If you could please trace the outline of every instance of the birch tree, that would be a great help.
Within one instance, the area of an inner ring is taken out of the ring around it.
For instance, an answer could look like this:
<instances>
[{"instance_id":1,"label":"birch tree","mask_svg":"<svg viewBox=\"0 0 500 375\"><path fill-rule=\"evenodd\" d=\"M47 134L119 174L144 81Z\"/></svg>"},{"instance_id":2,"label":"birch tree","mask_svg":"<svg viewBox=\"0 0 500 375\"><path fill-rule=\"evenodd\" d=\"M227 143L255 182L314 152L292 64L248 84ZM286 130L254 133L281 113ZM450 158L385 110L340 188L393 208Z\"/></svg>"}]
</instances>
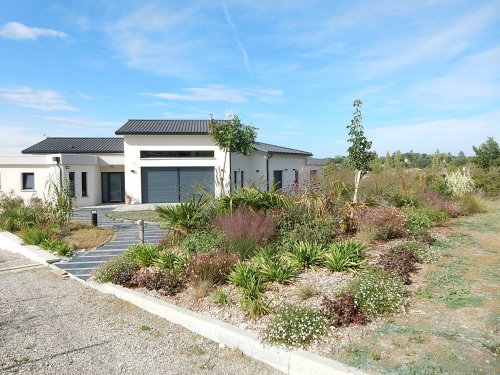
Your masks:
<instances>
[{"instance_id":1,"label":"birch tree","mask_svg":"<svg viewBox=\"0 0 500 375\"><path fill-rule=\"evenodd\" d=\"M373 142L367 140L366 135L365 137L362 122L362 112L361 114L362 101L358 99L355 100L353 105L355 109L354 115L349 126L347 126L349 137L348 142L352 144L348 149L348 161L355 170L355 187L353 199L353 203L357 203L358 192L361 179L370 169L370 163L373 159L375 155L370 149Z\"/></svg>"}]
</instances>

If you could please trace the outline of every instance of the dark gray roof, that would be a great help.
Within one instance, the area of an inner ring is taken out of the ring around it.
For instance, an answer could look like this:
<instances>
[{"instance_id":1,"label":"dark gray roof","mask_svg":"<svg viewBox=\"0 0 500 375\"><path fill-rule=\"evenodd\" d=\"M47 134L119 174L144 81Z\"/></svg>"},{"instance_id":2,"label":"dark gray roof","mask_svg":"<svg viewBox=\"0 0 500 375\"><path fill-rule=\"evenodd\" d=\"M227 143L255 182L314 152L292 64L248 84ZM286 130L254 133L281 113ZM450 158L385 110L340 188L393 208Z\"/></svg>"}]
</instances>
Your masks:
<instances>
[{"instance_id":1,"label":"dark gray roof","mask_svg":"<svg viewBox=\"0 0 500 375\"><path fill-rule=\"evenodd\" d=\"M22 154L40 154L63 153L79 154L84 153L124 153L123 138L115 137L108 137L104 138L98 137L49 137L32 146L22 150Z\"/></svg>"},{"instance_id":2,"label":"dark gray roof","mask_svg":"<svg viewBox=\"0 0 500 375\"><path fill-rule=\"evenodd\" d=\"M208 134L210 120L147 120L131 119L114 133L118 135L175 135L173 134L182 135L195 135L199 134L201 135ZM225 120L214 120L220 122Z\"/></svg>"},{"instance_id":3,"label":"dark gray roof","mask_svg":"<svg viewBox=\"0 0 500 375\"><path fill-rule=\"evenodd\" d=\"M326 164L326 160L328 159L320 158L309 158L306 163L307 165L320 166L325 166Z\"/></svg>"},{"instance_id":4,"label":"dark gray roof","mask_svg":"<svg viewBox=\"0 0 500 375\"><path fill-rule=\"evenodd\" d=\"M312 153L305 151L294 149L278 146L260 142L256 142L255 145L255 150L268 153L275 154L282 154L297 155L312 156Z\"/></svg>"}]
</instances>

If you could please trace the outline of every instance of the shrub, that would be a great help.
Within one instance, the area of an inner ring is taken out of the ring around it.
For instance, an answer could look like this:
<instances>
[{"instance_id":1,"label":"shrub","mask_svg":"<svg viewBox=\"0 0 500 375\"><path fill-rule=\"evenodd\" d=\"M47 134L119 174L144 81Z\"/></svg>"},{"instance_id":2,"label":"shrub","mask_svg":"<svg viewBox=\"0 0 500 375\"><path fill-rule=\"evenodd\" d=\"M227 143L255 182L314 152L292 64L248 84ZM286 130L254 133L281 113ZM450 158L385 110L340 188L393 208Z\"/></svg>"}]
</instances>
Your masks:
<instances>
[{"instance_id":1,"label":"shrub","mask_svg":"<svg viewBox=\"0 0 500 375\"><path fill-rule=\"evenodd\" d=\"M330 323L336 327L348 326L352 324L364 324L368 322L368 318L361 312L356 304L352 294L345 292L335 296L334 300L324 295L321 303L320 314L326 318Z\"/></svg>"},{"instance_id":2,"label":"shrub","mask_svg":"<svg viewBox=\"0 0 500 375\"><path fill-rule=\"evenodd\" d=\"M379 259L379 263L385 271L397 274L401 278L403 282L407 285L411 284L411 274L417 271L416 263L418 262L418 259L413 251L413 250L407 248L407 247L402 246L400 247L396 247L382 254Z\"/></svg>"},{"instance_id":3,"label":"shrub","mask_svg":"<svg viewBox=\"0 0 500 375\"><path fill-rule=\"evenodd\" d=\"M378 207L361 209L356 211L355 215L358 223L358 229L362 231L373 231L376 239L384 240L401 237L405 234L406 217L403 212L402 212L396 208L387 206L380 206Z\"/></svg>"},{"instance_id":4,"label":"shrub","mask_svg":"<svg viewBox=\"0 0 500 375\"><path fill-rule=\"evenodd\" d=\"M192 256L185 270L186 278L195 285L203 281L207 281L216 284L221 284L225 283L228 275L237 263L239 259L238 255L222 251L218 251L210 253L199 253Z\"/></svg>"},{"instance_id":5,"label":"shrub","mask_svg":"<svg viewBox=\"0 0 500 375\"><path fill-rule=\"evenodd\" d=\"M70 256L72 255L74 250L68 242L61 240L56 240L44 239L40 244L42 248L50 251L56 254L56 255L65 256Z\"/></svg>"},{"instance_id":6,"label":"shrub","mask_svg":"<svg viewBox=\"0 0 500 375\"><path fill-rule=\"evenodd\" d=\"M155 290L165 295L172 295L180 291L183 287L182 281L174 271L169 269L167 270L153 266L139 269L133 277L132 283L139 287L143 287L149 290Z\"/></svg>"},{"instance_id":7,"label":"shrub","mask_svg":"<svg viewBox=\"0 0 500 375\"><path fill-rule=\"evenodd\" d=\"M456 204L441 196L435 193L431 192L422 192L419 197L420 204L427 207L431 210L436 211L441 211L446 213L448 217L458 217L460 214L460 208Z\"/></svg>"},{"instance_id":8,"label":"shrub","mask_svg":"<svg viewBox=\"0 0 500 375\"><path fill-rule=\"evenodd\" d=\"M311 218L308 216L304 216L299 223L289 223L286 225L282 225L280 229L280 236L282 244L286 246L291 243L294 243L299 241L314 242L324 246L330 242L335 235L335 228L339 228L339 222L333 217L329 217L321 220Z\"/></svg>"},{"instance_id":9,"label":"shrub","mask_svg":"<svg viewBox=\"0 0 500 375\"><path fill-rule=\"evenodd\" d=\"M133 245L125 252L124 256L135 261L140 267L148 267L152 265L156 261L158 257L160 252L160 248L158 244L136 244L138 245Z\"/></svg>"},{"instance_id":10,"label":"shrub","mask_svg":"<svg viewBox=\"0 0 500 375\"><path fill-rule=\"evenodd\" d=\"M332 271L336 271L338 272L346 270L351 271L356 271L362 267L364 263L364 252L367 246L352 239L342 242L336 242L330 245L325 254L325 265Z\"/></svg>"},{"instance_id":11,"label":"shrub","mask_svg":"<svg viewBox=\"0 0 500 375\"><path fill-rule=\"evenodd\" d=\"M43 207L44 215L46 215L48 222L54 225L61 227L66 225L71 221L73 206L73 199L71 195L70 181L68 179L64 184L60 184L58 181L48 178L46 185L47 196L44 197L44 203Z\"/></svg>"},{"instance_id":12,"label":"shrub","mask_svg":"<svg viewBox=\"0 0 500 375\"><path fill-rule=\"evenodd\" d=\"M477 167L471 169L475 186L486 194L494 196L500 193L500 166L490 166L487 170Z\"/></svg>"},{"instance_id":13,"label":"shrub","mask_svg":"<svg viewBox=\"0 0 500 375\"><path fill-rule=\"evenodd\" d=\"M133 286L132 280L136 272L140 268L136 261L121 255L103 264L93 271L92 274L93 279L99 283L111 282L119 285L128 286Z\"/></svg>"},{"instance_id":14,"label":"shrub","mask_svg":"<svg viewBox=\"0 0 500 375\"><path fill-rule=\"evenodd\" d=\"M413 241L410 241L403 244L402 246L406 249L413 251L419 263L431 263L439 259L440 257L439 251L426 244L421 243Z\"/></svg>"},{"instance_id":15,"label":"shrub","mask_svg":"<svg viewBox=\"0 0 500 375\"><path fill-rule=\"evenodd\" d=\"M451 192L443 176L429 175L430 176L426 176L426 190L431 191L443 196L448 196L452 193Z\"/></svg>"},{"instance_id":16,"label":"shrub","mask_svg":"<svg viewBox=\"0 0 500 375\"><path fill-rule=\"evenodd\" d=\"M432 222L429 210L425 208L420 208L418 209L413 209L408 211L407 216L407 223L406 225L409 231L415 234L421 234L426 233L430 230L432 226Z\"/></svg>"},{"instance_id":17,"label":"shrub","mask_svg":"<svg viewBox=\"0 0 500 375\"><path fill-rule=\"evenodd\" d=\"M49 239L52 235L54 233L54 229L46 227L45 228L37 227L33 227L25 229L21 232L21 237L27 245L39 245L45 240Z\"/></svg>"},{"instance_id":18,"label":"shrub","mask_svg":"<svg viewBox=\"0 0 500 375\"><path fill-rule=\"evenodd\" d=\"M299 241L288 246L288 250L286 255L291 261L294 266L298 268L312 268L323 265L324 250L318 243L314 242L309 242Z\"/></svg>"},{"instance_id":19,"label":"shrub","mask_svg":"<svg viewBox=\"0 0 500 375\"><path fill-rule=\"evenodd\" d=\"M461 197L465 195L470 194L474 191L474 183L472 178L468 170L464 168L463 171L458 170L453 172L445 172L445 179L447 186L451 192L452 195L456 197Z\"/></svg>"},{"instance_id":20,"label":"shrub","mask_svg":"<svg viewBox=\"0 0 500 375\"><path fill-rule=\"evenodd\" d=\"M416 207L418 204L418 195L414 191L410 190L396 190L398 191L388 193L387 196L389 203L399 208L404 207Z\"/></svg>"},{"instance_id":21,"label":"shrub","mask_svg":"<svg viewBox=\"0 0 500 375\"><path fill-rule=\"evenodd\" d=\"M4 211L19 207L24 206L24 199L14 193L14 191L12 191L8 194L2 193L0 193L0 211Z\"/></svg>"},{"instance_id":22,"label":"shrub","mask_svg":"<svg viewBox=\"0 0 500 375\"><path fill-rule=\"evenodd\" d=\"M153 263L153 264L161 269L166 270L173 270L177 275L182 274L186 266L187 261L184 257L170 250L161 250L157 255Z\"/></svg>"},{"instance_id":23,"label":"shrub","mask_svg":"<svg viewBox=\"0 0 500 375\"><path fill-rule=\"evenodd\" d=\"M224 197L219 200L219 212L225 213L229 212L230 213L234 212L239 208L244 208L251 211L266 209L278 209L284 207L290 207L292 204L290 197L277 190L273 189L266 191L261 190L254 187L243 187L242 189L238 189L230 194Z\"/></svg>"},{"instance_id":24,"label":"shrub","mask_svg":"<svg viewBox=\"0 0 500 375\"><path fill-rule=\"evenodd\" d=\"M209 219L209 212L208 207L211 199L207 196L201 196L197 199L192 195L191 199L177 205L163 206L159 206L155 209L158 214L165 222L168 228L174 231L175 236L185 237L190 233L197 229L202 229L207 223Z\"/></svg>"},{"instance_id":25,"label":"shrub","mask_svg":"<svg viewBox=\"0 0 500 375\"><path fill-rule=\"evenodd\" d=\"M404 312L407 304L407 295L404 284L399 277L395 277L384 271L373 269L360 274L351 281L346 291L353 295L356 305L360 311L369 316L374 316L387 314Z\"/></svg>"},{"instance_id":26,"label":"shrub","mask_svg":"<svg viewBox=\"0 0 500 375\"><path fill-rule=\"evenodd\" d=\"M191 254L195 253L208 252L221 249L225 247L224 234L220 231L196 231L192 233L183 240L180 245L182 249Z\"/></svg>"},{"instance_id":27,"label":"shrub","mask_svg":"<svg viewBox=\"0 0 500 375\"><path fill-rule=\"evenodd\" d=\"M298 273L298 270L287 258L270 254L271 253L262 251L251 259L257 266L259 271L264 281L277 282L283 284L288 283L295 278Z\"/></svg>"},{"instance_id":28,"label":"shrub","mask_svg":"<svg viewBox=\"0 0 500 375\"><path fill-rule=\"evenodd\" d=\"M469 215L473 215L479 213L485 212L485 210L484 206L481 201L471 194L468 194L463 196L459 198L459 203L461 210L462 215L468 216Z\"/></svg>"},{"instance_id":29,"label":"shrub","mask_svg":"<svg viewBox=\"0 0 500 375\"><path fill-rule=\"evenodd\" d=\"M35 226L37 223L37 219L36 212L33 207L21 205L19 206L13 206L8 208L4 208L0 215L0 225L2 229L13 232L13 231L17 231Z\"/></svg>"},{"instance_id":30,"label":"shrub","mask_svg":"<svg viewBox=\"0 0 500 375\"><path fill-rule=\"evenodd\" d=\"M251 256L259 245L265 244L273 234L276 226L274 221L262 211L252 212L242 208L238 208L233 214L225 215L214 220L214 226L222 230L226 241L230 250L239 254L243 258L247 258Z\"/></svg>"},{"instance_id":31,"label":"shrub","mask_svg":"<svg viewBox=\"0 0 500 375\"><path fill-rule=\"evenodd\" d=\"M281 308L277 310L275 314L263 332L263 339L268 342L274 344L280 344L289 347L299 346L301 347L306 346L312 342L318 340L325 332L327 328L327 320L316 311L306 307L295 306L288 304L284 304Z\"/></svg>"}]
</instances>

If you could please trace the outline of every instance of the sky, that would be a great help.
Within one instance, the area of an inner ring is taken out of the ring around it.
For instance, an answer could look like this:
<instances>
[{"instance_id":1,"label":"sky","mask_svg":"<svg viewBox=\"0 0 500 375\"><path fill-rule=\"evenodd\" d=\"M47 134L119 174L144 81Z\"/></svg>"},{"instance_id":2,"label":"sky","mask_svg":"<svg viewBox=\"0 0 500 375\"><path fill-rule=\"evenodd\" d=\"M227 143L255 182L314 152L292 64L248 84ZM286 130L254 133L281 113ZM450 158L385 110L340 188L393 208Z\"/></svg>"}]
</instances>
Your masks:
<instances>
[{"instance_id":1,"label":"sky","mask_svg":"<svg viewBox=\"0 0 500 375\"><path fill-rule=\"evenodd\" d=\"M0 1L0 154L14 154L48 136L110 136L130 118L151 119L193 119L224 118L227 111L238 115L243 123L257 126L259 141L310 151L317 157L347 155L347 127L353 117L353 101L361 98L364 132L379 155L398 150L431 153L437 151L473 155L472 146L482 144L489 135L500 141L500 1L425 0L379 1L285 0L262 1L248 0L165 0L161 1L119 0L18 0Z\"/></svg>"}]
</instances>

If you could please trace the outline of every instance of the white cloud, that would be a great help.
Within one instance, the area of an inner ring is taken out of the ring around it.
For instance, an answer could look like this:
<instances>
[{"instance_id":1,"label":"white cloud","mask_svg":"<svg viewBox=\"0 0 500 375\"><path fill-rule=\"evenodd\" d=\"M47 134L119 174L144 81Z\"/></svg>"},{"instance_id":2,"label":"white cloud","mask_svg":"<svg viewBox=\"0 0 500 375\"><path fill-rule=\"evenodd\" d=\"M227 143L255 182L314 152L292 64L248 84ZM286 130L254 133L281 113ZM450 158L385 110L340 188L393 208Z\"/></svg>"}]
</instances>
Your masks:
<instances>
[{"instance_id":1,"label":"white cloud","mask_svg":"<svg viewBox=\"0 0 500 375\"><path fill-rule=\"evenodd\" d=\"M63 110L68 111L77 111L80 110L67 104L65 99L59 92L52 90L35 90L29 87L20 87L13 89L0 89L0 100L24 107L38 109L38 110L47 111Z\"/></svg>"},{"instance_id":2,"label":"white cloud","mask_svg":"<svg viewBox=\"0 0 500 375\"><path fill-rule=\"evenodd\" d=\"M368 139L373 140L373 147L381 156L387 151L393 152L397 149L404 151L410 151L432 153L438 149L443 152L449 152L456 154L460 151L464 151L467 155L472 153L471 145L477 145L483 143L489 135L498 139L500 135L500 129L498 125L500 122L500 112L495 112L485 115L466 118L451 118L433 121L427 121L414 124L400 124L389 127L382 127L366 130Z\"/></svg>"},{"instance_id":3,"label":"white cloud","mask_svg":"<svg viewBox=\"0 0 500 375\"><path fill-rule=\"evenodd\" d=\"M27 26L21 23L15 22L9 22L0 28L0 36L8 39L19 40L36 40L41 37L45 36L50 37L67 38L67 34L61 31L51 29L32 27Z\"/></svg>"}]
</instances>

